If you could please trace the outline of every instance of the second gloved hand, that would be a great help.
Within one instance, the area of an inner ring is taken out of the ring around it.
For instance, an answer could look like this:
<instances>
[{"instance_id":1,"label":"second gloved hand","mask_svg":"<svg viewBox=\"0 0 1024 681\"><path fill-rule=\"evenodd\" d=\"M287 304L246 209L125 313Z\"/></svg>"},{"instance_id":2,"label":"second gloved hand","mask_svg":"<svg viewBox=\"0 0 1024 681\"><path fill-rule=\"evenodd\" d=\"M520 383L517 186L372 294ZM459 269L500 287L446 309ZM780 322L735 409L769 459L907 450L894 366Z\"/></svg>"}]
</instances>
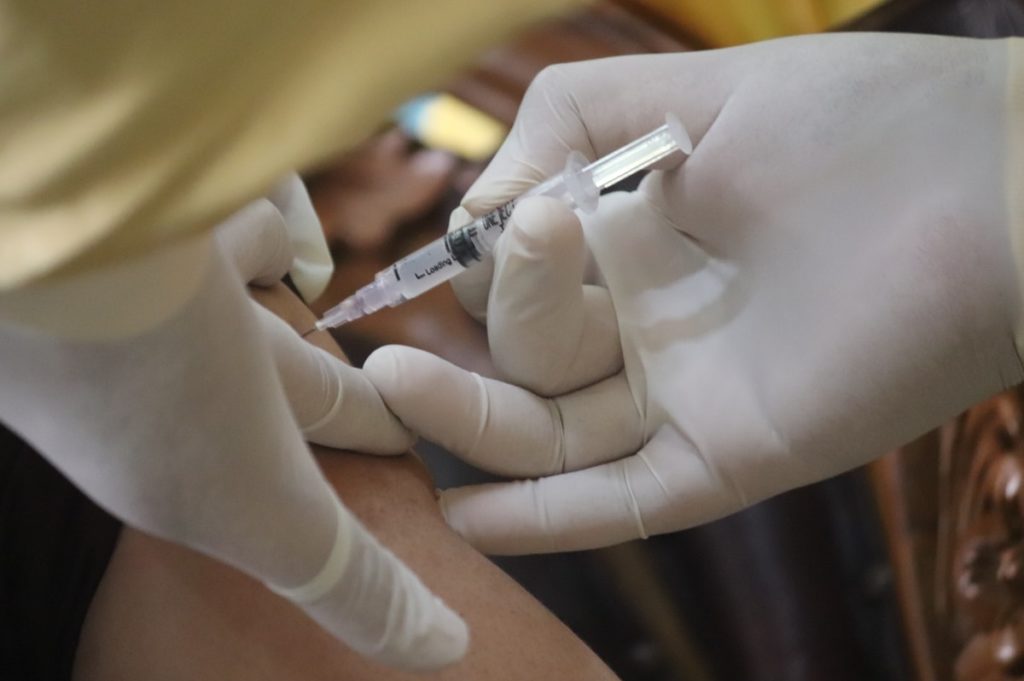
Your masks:
<instances>
[{"instance_id":1,"label":"second gloved hand","mask_svg":"<svg viewBox=\"0 0 1024 681\"><path fill-rule=\"evenodd\" d=\"M1022 180L1010 141L1018 78L1009 66L1008 43L913 36L835 35L790 39L707 53L630 57L549 69L530 89L506 144L463 203L476 215L560 170L570 149L596 157L657 126L667 111L681 117L697 146L682 168L650 174L635 193L605 195L596 214L580 222L564 207L546 199L522 202L493 262L456 279L456 291L469 311L487 321L491 350L508 383L481 378L419 351L387 347L369 358L365 370L405 424L483 468L529 480L446 490L442 500L450 524L485 552L518 553L588 548L683 528L716 518L774 494L860 465L1023 377L1015 345L1021 305L1012 247L1009 183ZM598 267L592 284L584 284L589 259Z\"/></svg>"}]
</instances>

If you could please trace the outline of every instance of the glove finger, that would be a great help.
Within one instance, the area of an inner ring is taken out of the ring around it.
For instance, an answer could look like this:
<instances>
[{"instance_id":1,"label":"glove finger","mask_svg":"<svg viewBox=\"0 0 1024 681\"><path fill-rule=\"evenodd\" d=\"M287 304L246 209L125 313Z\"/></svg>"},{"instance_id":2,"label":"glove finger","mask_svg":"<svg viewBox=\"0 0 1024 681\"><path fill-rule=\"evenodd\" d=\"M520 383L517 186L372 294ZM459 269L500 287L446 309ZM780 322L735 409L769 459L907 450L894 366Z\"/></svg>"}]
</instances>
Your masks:
<instances>
[{"instance_id":1,"label":"glove finger","mask_svg":"<svg viewBox=\"0 0 1024 681\"><path fill-rule=\"evenodd\" d=\"M736 510L743 504L710 468L692 445L674 431L663 429L635 455L601 465L537 480L485 484L449 489L441 493L441 505L449 525L472 545L486 554L508 555L580 550L600 547L692 526Z\"/></svg>"},{"instance_id":2,"label":"glove finger","mask_svg":"<svg viewBox=\"0 0 1024 681\"><path fill-rule=\"evenodd\" d=\"M286 323L257 304L257 310L291 409L306 439L330 447L376 454L399 454L408 450L415 439L388 410L376 389L362 371L350 366L323 350L306 342Z\"/></svg>"},{"instance_id":3,"label":"glove finger","mask_svg":"<svg viewBox=\"0 0 1024 681\"><path fill-rule=\"evenodd\" d=\"M517 207L496 253L496 266L488 305L488 339L495 365L508 380L542 395L558 395L613 375L621 369L623 362L615 313L607 289L583 285L586 248L580 223L571 209L559 201L548 198L526 199Z\"/></svg>"},{"instance_id":4,"label":"glove finger","mask_svg":"<svg viewBox=\"0 0 1024 681\"><path fill-rule=\"evenodd\" d=\"M292 254L289 271L292 281L305 301L311 302L320 296L328 284L333 271L333 262L322 226L305 185L297 174L290 173L273 187L266 197L276 207L283 219Z\"/></svg>"},{"instance_id":5,"label":"glove finger","mask_svg":"<svg viewBox=\"0 0 1024 681\"><path fill-rule=\"evenodd\" d=\"M642 443L642 421L623 373L571 394L547 400L518 387L468 372L431 354L416 349L391 346L376 350L365 363L364 370L390 407L406 426L470 463L491 472L513 476L549 475L609 461L635 450Z\"/></svg>"},{"instance_id":6,"label":"glove finger","mask_svg":"<svg viewBox=\"0 0 1024 681\"><path fill-rule=\"evenodd\" d=\"M340 579L325 593L306 606L306 612L360 653L394 667L414 671L429 671L451 664L464 656L468 646L468 630L462 619L429 590L409 568L371 534L343 507L338 515L344 532L345 552L339 558L345 562Z\"/></svg>"},{"instance_id":7,"label":"glove finger","mask_svg":"<svg viewBox=\"0 0 1024 681\"><path fill-rule=\"evenodd\" d=\"M510 133L490 163L460 202L466 212L451 220L449 230L464 224L466 215L479 216L516 197L539 182L564 170L569 153L578 150L593 161L663 124L667 112L676 115L685 126L695 144L699 142L722 109L743 70L715 51L682 55L646 55L554 65L541 72L528 88ZM490 277L481 272L478 276L461 275L452 281L456 294L473 316L482 320L486 306ZM608 98L608 91L618 83L642 95L642 104L634 98ZM671 163L658 166L665 170Z\"/></svg>"},{"instance_id":8,"label":"glove finger","mask_svg":"<svg viewBox=\"0 0 1024 681\"><path fill-rule=\"evenodd\" d=\"M488 166L469 190L461 203L472 214L479 215L519 195L534 184L563 170L569 153L578 150L593 161L664 124L667 113L675 114L685 126L696 145L716 118L742 71L730 66L731 62L710 51L683 55L647 55L553 65L543 70L529 86L510 133ZM628 83L631 91L643 93L644 105L631 98L609 98L609 74L622 83Z\"/></svg>"},{"instance_id":9,"label":"glove finger","mask_svg":"<svg viewBox=\"0 0 1024 681\"><path fill-rule=\"evenodd\" d=\"M246 283L261 286L269 286L281 280L293 262L293 253L285 220L278 208L266 198L261 198L249 203L220 224L215 231L217 241L228 260L232 262Z\"/></svg>"}]
</instances>

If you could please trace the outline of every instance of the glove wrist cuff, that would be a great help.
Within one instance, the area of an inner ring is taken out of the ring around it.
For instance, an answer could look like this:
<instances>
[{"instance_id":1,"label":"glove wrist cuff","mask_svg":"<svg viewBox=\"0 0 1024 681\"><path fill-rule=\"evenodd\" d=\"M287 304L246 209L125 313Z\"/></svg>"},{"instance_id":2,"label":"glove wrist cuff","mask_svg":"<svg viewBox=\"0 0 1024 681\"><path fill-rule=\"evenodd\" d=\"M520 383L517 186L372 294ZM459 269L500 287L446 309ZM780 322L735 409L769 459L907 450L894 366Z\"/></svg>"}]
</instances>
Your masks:
<instances>
[{"instance_id":1,"label":"glove wrist cuff","mask_svg":"<svg viewBox=\"0 0 1024 681\"><path fill-rule=\"evenodd\" d=\"M1008 152L1006 158L1006 189L1008 225L1016 269L1018 289L1024 297L1024 39L1008 39L1007 44L1007 79L1006 92ZM1024 336L1024 325L1017 327L1015 335L1019 347Z\"/></svg>"},{"instance_id":2,"label":"glove wrist cuff","mask_svg":"<svg viewBox=\"0 0 1024 681\"><path fill-rule=\"evenodd\" d=\"M281 587L266 583L267 587L273 592L294 603L302 605L312 603L324 597L339 581L347 569L352 550L353 526L348 512L335 497L334 502L337 512L336 531L333 545L323 565L316 575L304 584L292 587Z\"/></svg>"}]
</instances>

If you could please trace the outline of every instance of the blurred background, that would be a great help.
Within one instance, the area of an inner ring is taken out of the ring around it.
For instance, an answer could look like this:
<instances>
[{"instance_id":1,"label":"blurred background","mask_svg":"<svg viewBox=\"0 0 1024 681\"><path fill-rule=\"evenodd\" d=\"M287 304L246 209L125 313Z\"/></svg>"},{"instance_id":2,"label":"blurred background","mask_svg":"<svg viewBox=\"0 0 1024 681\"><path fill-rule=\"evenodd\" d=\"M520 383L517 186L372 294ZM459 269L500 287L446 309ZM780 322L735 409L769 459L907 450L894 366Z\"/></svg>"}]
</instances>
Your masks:
<instances>
[{"instance_id":1,"label":"blurred background","mask_svg":"<svg viewBox=\"0 0 1024 681\"><path fill-rule=\"evenodd\" d=\"M1024 439L1024 401L1017 392L999 396L867 468L772 499L716 524L594 552L504 559L496 561L584 639L626 681L745 679L752 681L1002 679L1024 678L1024 513L1020 493ZM315 308L321 312L369 281L378 269L445 232L447 217L501 141L533 76L548 64L626 54L707 49L798 33L850 30L905 31L995 37L1024 32L1024 1L995 0L623 0L602 2L534 28L491 50L439 92L425 93L396 112L394 123L357 149L306 178L338 265L332 284ZM446 286L394 310L386 310L336 331L336 337L357 365L381 344L399 343L423 348L485 375L493 375L483 329L463 312ZM427 442L419 447L442 488L487 479Z\"/></svg>"}]
</instances>

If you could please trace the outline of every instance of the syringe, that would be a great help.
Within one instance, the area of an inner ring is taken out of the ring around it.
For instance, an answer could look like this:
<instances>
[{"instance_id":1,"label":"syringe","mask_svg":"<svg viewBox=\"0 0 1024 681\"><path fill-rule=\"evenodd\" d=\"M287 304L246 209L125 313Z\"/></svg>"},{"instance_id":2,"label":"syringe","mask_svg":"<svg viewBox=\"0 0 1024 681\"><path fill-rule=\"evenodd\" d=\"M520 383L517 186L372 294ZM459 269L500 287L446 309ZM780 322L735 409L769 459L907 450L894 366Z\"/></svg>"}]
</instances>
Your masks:
<instances>
[{"instance_id":1,"label":"syringe","mask_svg":"<svg viewBox=\"0 0 1024 681\"><path fill-rule=\"evenodd\" d=\"M491 252L511 216L515 204L524 197L544 195L559 198L575 209L590 212L596 209L600 191L662 160L678 149L687 154L692 153L692 144L688 134L679 120L670 114L662 126L590 164L579 151L570 152L564 172L535 186L520 196L421 248L378 273L372 282L327 311L315 325L316 331L339 326L377 311L387 306L394 307L447 281L480 261Z\"/></svg>"}]
</instances>

